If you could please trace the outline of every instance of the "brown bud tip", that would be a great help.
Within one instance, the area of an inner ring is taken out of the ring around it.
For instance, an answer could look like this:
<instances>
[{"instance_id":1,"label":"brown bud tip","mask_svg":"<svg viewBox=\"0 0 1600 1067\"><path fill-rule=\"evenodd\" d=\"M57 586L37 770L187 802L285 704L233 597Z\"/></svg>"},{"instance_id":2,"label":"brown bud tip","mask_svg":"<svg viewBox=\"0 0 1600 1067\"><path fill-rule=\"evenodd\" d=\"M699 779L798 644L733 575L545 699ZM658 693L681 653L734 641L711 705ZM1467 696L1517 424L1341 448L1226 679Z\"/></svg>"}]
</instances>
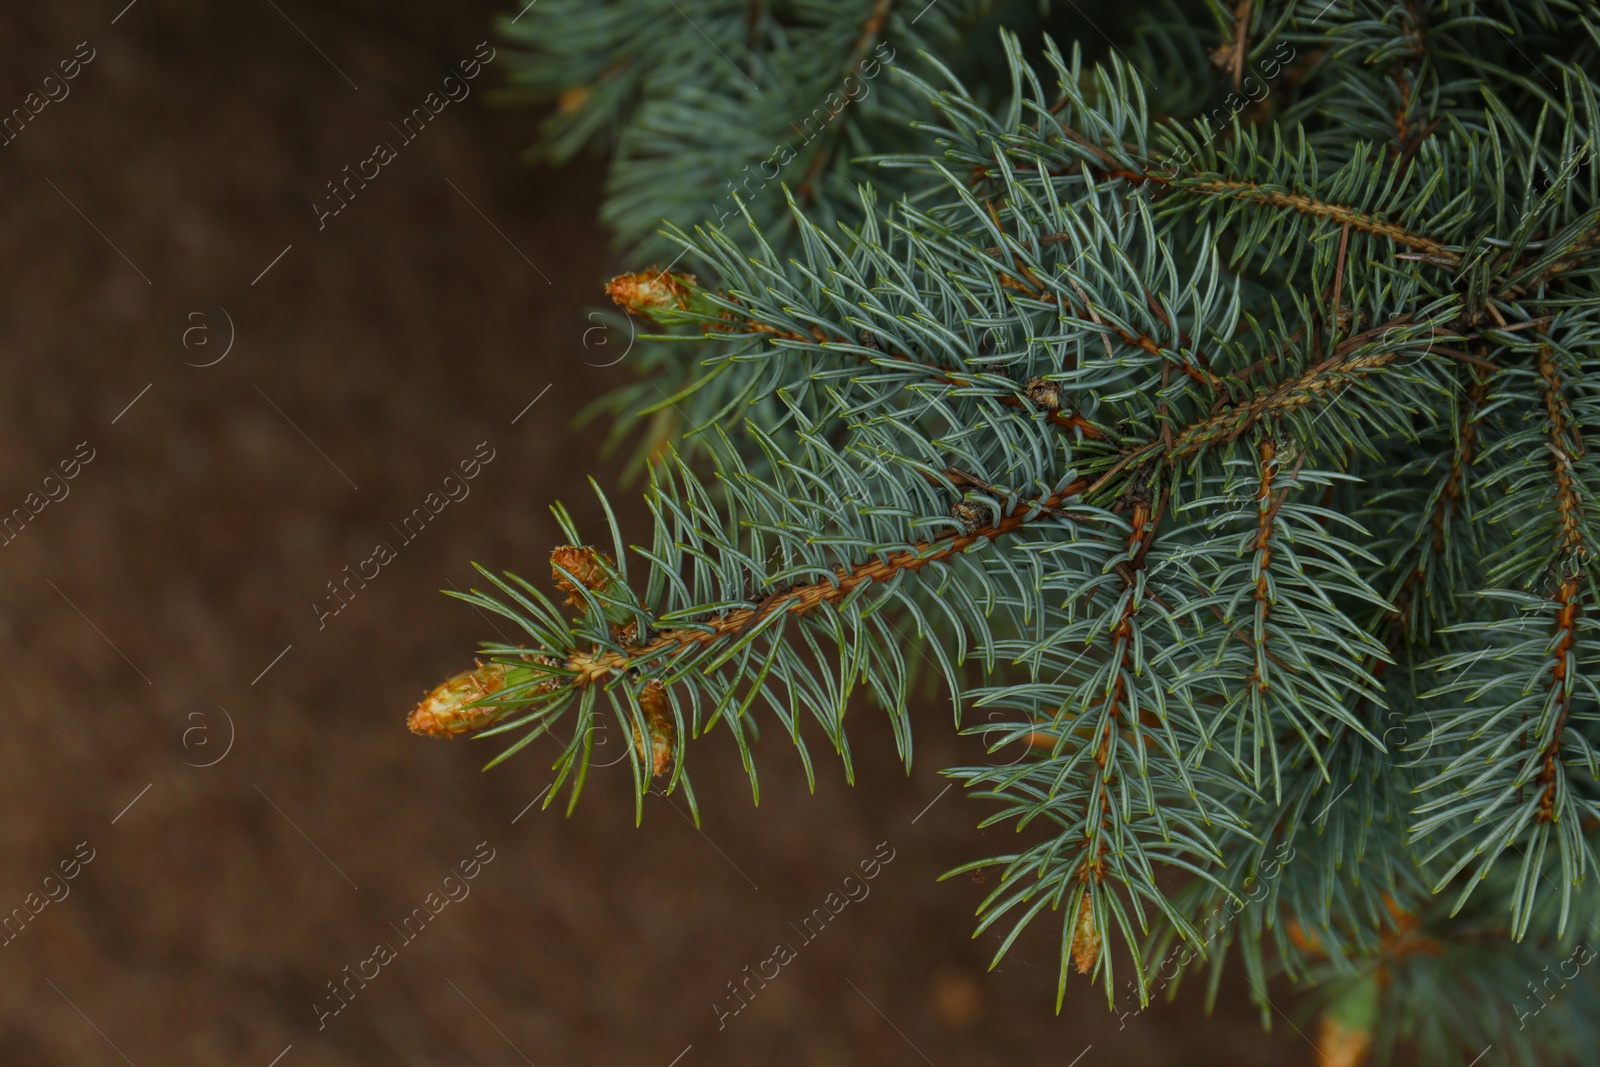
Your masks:
<instances>
[{"instance_id":1,"label":"brown bud tip","mask_svg":"<svg viewBox=\"0 0 1600 1067\"><path fill-rule=\"evenodd\" d=\"M1317 1046L1322 1059L1330 1067L1359 1067L1367 1062L1373 1036L1370 1030L1354 1026L1327 1013L1321 1017Z\"/></svg>"},{"instance_id":2,"label":"brown bud tip","mask_svg":"<svg viewBox=\"0 0 1600 1067\"><path fill-rule=\"evenodd\" d=\"M1286 927L1286 931L1292 943L1301 950L1310 953L1320 953L1322 949L1319 937L1313 932L1308 931L1296 920L1291 920Z\"/></svg>"},{"instance_id":3,"label":"brown bud tip","mask_svg":"<svg viewBox=\"0 0 1600 1067\"><path fill-rule=\"evenodd\" d=\"M1025 393L1032 402L1044 410L1054 412L1060 410L1060 389L1058 384L1039 377L1035 377L1026 382L1024 387Z\"/></svg>"},{"instance_id":4,"label":"brown bud tip","mask_svg":"<svg viewBox=\"0 0 1600 1067\"><path fill-rule=\"evenodd\" d=\"M557 104L558 112L565 114L573 112L581 108L588 100L592 93L591 87L586 85L564 87L559 94Z\"/></svg>"},{"instance_id":5,"label":"brown bud tip","mask_svg":"<svg viewBox=\"0 0 1600 1067\"><path fill-rule=\"evenodd\" d=\"M408 725L412 732L421 735L447 738L488 725L501 714L503 708L472 704L492 695L504 686L507 669L504 665L492 663L456 675L427 694L409 716Z\"/></svg>"},{"instance_id":6,"label":"brown bud tip","mask_svg":"<svg viewBox=\"0 0 1600 1067\"><path fill-rule=\"evenodd\" d=\"M1076 969L1079 974L1088 974L1093 968L1098 959L1101 949L1101 937L1094 924L1092 903L1090 894L1086 892L1082 898L1075 925L1071 945L1071 952Z\"/></svg>"},{"instance_id":7,"label":"brown bud tip","mask_svg":"<svg viewBox=\"0 0 1600 1067\"><path fill-rule=\"evenodd\" d=\"M590 547L563 545L553 550L550 557L553 581L559 590L568 593L567 604L574 606L584 606L584 601L567 575L577 578L580 584L591 591L603 590L611 580L607 568L612 562L609 556Z\"/></svg>"},{"instance_id":8,"label":"brown bud tip","mask_svg":"<svg viewBox=\"0 0 1600 1067\"><path fill-rule=\"evenodd\" d=\"M954 503L951 508L950 515L958 521L966 532L970 533L982 526L990 519L990 513L988 507L980 503L970 500L964 499Z\"/></svg>"},{"instance_id":9,"label":"brown bud tip","mask_svg":"<svg viewBox=\"0 0 1600 1067\"><path fill-rule=\"evenodd\" d=\"M644 739L635 727L634 734L635 747L641 762L649 763L652 769L652 777L659 776L667 771L675 753L676 729L669 710L665 687L657 681L650 681L639 695L639 703L649 729L650 743L647 752Z\"/></svg>"},{"instance_id":10,"label":"brown bud tip","mask_svg":"<svg viewBox=\"0 0 1600 1067\"><path fill-rule=\"evenodd\" d=\"M688 306L695 280L694 275L652 268L647 271L617 275L606 285L607 292L619 306L629 313L661 322L663 312L669 313L682 310Z\"/></svg>"},{"instance_id":11,"label":"brown bud tip","mask_svg":"<svg viewBox=\"0 0 1600 1067\"><path fill-rule=\"evenodd\" d=\"M1398 931L1405 931L1415 928L1419 923L1418 916L1403 909L1390 893L1383 893L1381 899L1386 909L1393 920Z\"/></svg>"}]
</instances>

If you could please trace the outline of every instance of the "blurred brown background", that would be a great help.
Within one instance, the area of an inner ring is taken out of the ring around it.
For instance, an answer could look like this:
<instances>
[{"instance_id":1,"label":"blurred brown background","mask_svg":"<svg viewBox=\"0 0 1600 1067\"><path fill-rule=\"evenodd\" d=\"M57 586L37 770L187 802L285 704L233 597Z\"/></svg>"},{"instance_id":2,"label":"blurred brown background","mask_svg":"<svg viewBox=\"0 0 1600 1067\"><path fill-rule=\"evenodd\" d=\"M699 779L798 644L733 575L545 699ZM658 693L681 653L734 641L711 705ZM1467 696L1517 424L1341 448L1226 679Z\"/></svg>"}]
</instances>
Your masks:
<instances>
[{"instance_id":1,"label":"blurred brown background","mask_svg":"<svg viewBox=\"0 0 1600 1067\"><path fill-rule=\"evenodd\" d=\"M859 786L846 787L838 763L823 761L815 796L782 735L763 746L763 805L754 808L730 741L716 732L696 752L705 833L655 798L637 830L623 766L595 771L575 817L526 808L551 779L549 741L484 775L491 744L425 742L404 731L404 714L423 690L465 666L490 623L436 590L471 583L470 560L542 577L556 530L546 506L563 498L588 529L601 532L586 476L614 486L618 468L598 455L604 426L574 431L569 416L629 374L586 317L615 261L595 224L600 166L529 172L518 163L538 115L483 106L499 72L487 71L319 232L311 204L415 105L488 38L491 3L113 0L15 7L0 19L0 112L19 105L85 41L95 58L1 150L0 513L63 488L44 480L85 441L95 457L0 551L0 659L6 739L0 750L0 914L41 901L45 878L84 841L95 858L0 949L0 1064L168 1065L499 1064L1223 1064L1312 1063L1310 1045L1281 1017L1264 1037L1235 972L1215 1016L1202 1016L1197 988L1121 1023L1102 993L1075 978L1056 1017L1053 919L986 974L996 938L968 939L983 885L934 878L984 849L977 807L935 774L964 757L944 706L927 708L912 776L902 773L880 714L864 706L855 732ZM721 1031L712 1005L792 931L882 841L895 851L865 900L852 904ZM409 546L390 530L483 441L496 458ZM393 930L482 841L495 851L464 900L449 905L408 945ZM320 630L314 604L382 539L400 555ZM403 947L320 1032L314 1005L382 940ZM643 535L636 492L619 492L629 535Z\"/></svg>"}]
</instances>

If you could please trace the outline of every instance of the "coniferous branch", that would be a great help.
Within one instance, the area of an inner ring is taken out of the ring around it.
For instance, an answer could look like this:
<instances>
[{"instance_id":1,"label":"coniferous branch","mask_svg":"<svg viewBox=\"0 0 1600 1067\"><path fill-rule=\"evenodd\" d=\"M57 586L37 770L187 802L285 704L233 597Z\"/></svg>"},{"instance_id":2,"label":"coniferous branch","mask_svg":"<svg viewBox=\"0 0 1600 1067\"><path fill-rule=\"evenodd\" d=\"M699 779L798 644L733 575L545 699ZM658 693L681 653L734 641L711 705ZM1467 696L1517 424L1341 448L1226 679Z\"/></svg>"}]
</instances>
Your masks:
<instances>
[{"instance_id":1,"label":"coniferous branch","mask_svg":"<svg viewBox=\"0 0 1600 1067\"><path fill-rule=\"evenodd\" d=\"M755 791L758 726L775 722L814 775L810 746L818 728L854 776L844 713L863 687L888 714L902 758L911 758L910 685L924 658L947 684L961 722L974 706L1002 718L963 727L1015 761L946 771L1027 833L1013 852L974 860L1002 872L978 919L1008 949L1047 910L1061 922L1058 1006L1073 973L1144 1001L1204 966L1212 991L1233 948L1258 992L1276 972L1325 990L1323 1044L1357 1057L1413 1035L1439 1058L1496 1044L1523 1058L1572 1054L1588 1023L1550 1004L1565 1031L1530 1040L1502 986L1569 952L1600 899L1600 718L1590 496L1597 473L1582 437L1595 421L1600 200L1595 20L1576 2L1483 0L1473 12L1440 2L1227 4L1213 28L1172 13L1129 51L1199 61L1155 87L1119 55L1094 68L1047 45L1036 63L1008 36L1009 95L970 87L936 60L886 75L907 128L880 142L863 122L849 173L873 182L848 198L829 180L739 206L737 224L666 230L702 282L654 268L630 279L622 304L651 315L702 360L677 360L663 392L688 406L696 449L656 467L646 547L565 548L552 576L577 618L511 575L468 598L522 625L530 646L489 646L492 662L436 692L413 722L427 730L558 738L557 782L581 786L595 720L606 706L628 733L640 799L656 775L688 795L691 742L720 722L738 746ZM875 0L853 5L809 64L834 78L872 27L899 41L901 14ZM782 49L743 11L716 29L758 74ZM678 99L685 128L729 117L726 68L704 82L719 101Z\"/></svg>"}]
</instances>

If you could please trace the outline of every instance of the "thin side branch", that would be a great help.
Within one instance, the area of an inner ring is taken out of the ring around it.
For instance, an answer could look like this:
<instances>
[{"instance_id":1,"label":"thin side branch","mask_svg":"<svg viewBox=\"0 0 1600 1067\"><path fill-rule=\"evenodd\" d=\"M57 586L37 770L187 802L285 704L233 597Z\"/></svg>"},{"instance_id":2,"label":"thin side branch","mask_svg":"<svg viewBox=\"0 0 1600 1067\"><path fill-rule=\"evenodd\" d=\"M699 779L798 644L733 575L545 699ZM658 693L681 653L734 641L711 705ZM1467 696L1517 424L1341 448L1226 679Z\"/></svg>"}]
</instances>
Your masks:
<instances>
[{"instance_id":1,"label":"thin side branch","mask_svg":"<svg viewBox=\"0 0 1600 1067\"><path fill-rule=\"evenodd\" d=\"M1248 429L1268 419L1280 417L1295 409L1311 404L1356 379L1379 371L1400 357L1398 351L1380 352L1347 358L1340 351L1353 348L1373 331L1367 331L1344 342L1333 356L1296 377L1273 388L1259 391L1248 400L1222 408L1219 412L1178 432L1167 454L1170 462L1195 454L1216 443L1235 440Z\"/></svg>"},{"instance_id":2,"label":"thin side branch","mask_svg":"<svg viewBox=\"0 0 1600 1067\"><path fill-rule=\"evenodd\" d=\"M1549 684L1558 709L1549 740L1541 753L1539 819L1544 822L1554 821L1560 750L1571 707L1573 651L1582 601L1578 574L1564 575L1554 593L1556 619ZM1556 555L1559 562L1567 560L1585 551L1581 529L1581 504L1572 470L1571 455L1581 453L1581 445L1575 445L1562 388L1563 382L1547 345L1540 349L1538 364L1548 422L1548 448L1552 454L1556 489L1555 502L1558 514Z\"/></svg>"},{"instance_id":3,"label":"thin side branch","mask_svg":"<svg viewBox=\"0 0 1600 1067\"><path fill-rule=\"evenodd\" d=\"M951 558L983 540L994 541L1024 526L1036 515L1053 511L1091 486L1089 478L1082 477L1038 500L1024 503L996 522L965 532L919 542L914 547L848 567L837 567L833 577L770 595L754 607L734 610L695 626L667 630L628 653L606 650L572 653L567 666L575 673L574 686L596 684L645 662L695 646L705 646L746 631L779 612L798 616L825 604L838 603L867 582L887 582L900 572L915 573L930 564Z\"/></svg>"}]
</instances>

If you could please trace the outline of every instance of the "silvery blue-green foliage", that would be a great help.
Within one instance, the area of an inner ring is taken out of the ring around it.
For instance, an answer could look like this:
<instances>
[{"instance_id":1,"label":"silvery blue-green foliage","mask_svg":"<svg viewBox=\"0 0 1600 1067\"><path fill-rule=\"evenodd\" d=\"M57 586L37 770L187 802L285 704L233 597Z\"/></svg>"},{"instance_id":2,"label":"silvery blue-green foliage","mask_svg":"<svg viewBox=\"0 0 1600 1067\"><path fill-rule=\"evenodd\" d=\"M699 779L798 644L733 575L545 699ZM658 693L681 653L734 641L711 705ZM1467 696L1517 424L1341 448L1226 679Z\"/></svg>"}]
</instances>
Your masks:
<instances>
[{"instance_id":1,"label":"silvery blue-green foliage","mask_svg":"<svg viewBox=\"0 0 1600 1067\"><path fill-rule=\"evenodd\" d=\"M735 193L751 205L764 229L775 236L788 226L781 187L787 184L818 219L854 218L854 187L868 176L858 157L914 140L908 128L923 102L883 72L895 62L916 64L919 50L955 55L971 34L993 41L995 25L1033 21L1038 0L947 0L914 9L885 0L613 0L545 0L518 15L501 18L499 30L510 46L504 58L512 98L559 99L535 156L563 160L590 144L611 151L604 219L622 243L643 256L672 257L678 250L655 235L664 220L685 225L735 216ZM967 52L966 66L975 70L983 50Z\"/></svg>"},{"instance_id":2,"label":"silvery blue-green foliage","mask_svg":"<svg viewBox=\"0 0 1600 1067\"><path fill-rule=\"evenodd\" d=\"M660 232L665 223L691 227L709 218L749 245L742 212L754 219L769 242L786 248L796 237L786 197L794 196L816 222L859 221L857 186L872 174L865 155L917 143L911 124L923 105L919 94L887 73L892 66L919 66L923 50L961 57L964 70L1005 64L995 29L1038 20L1041 0L948 0L913 7L884 0L545 0L500 22L509 99L558 100L534 156L558 162L591 145L610 151L603 219L636 267L673 264L682 250ZM726 418L728 399L744 384L728 374L709 375L700 367L704 346L693 352L626 328L590 332L608 346L585 353L590 362L603 365L624 349L640 380L609 394L586 414L614 419L618 439L638 433L638 416L651 418L634 454L636 464L693 429ZM883 188L891 196L903 190L893 181Z\"/></svg>"},{"instance_id":3,"label":"silvery blue-green foliage","mask_svg":"<svg viewBox=\"0 0 1600 1067\"><path fill-rule=\"evenodd\" d=\"M539 677L496 695L498 733L563 735L559 777L580 785L599 714L641 737L650 724L640 694L662 685L677 739L667 789L690 790L693 739L720 724L738 744L755 790L760 726L783 730L811 772L819 734L853 776L845 714L862 688L889 714L903 758L913 758L912 684L929 664L954 698L959 724L1005 758L946 771L1020 834L1017 850L968 864L1000 871L979 923L1003 931L1000 953L1047 911L1061 924L1058 1005L1075 967L1094 975L1113 1004L1139 1004L1205 965L1212 990L1234 946L1267 1015L1269 978L1318 984L1333 1017L1382 988L1371 1030L1382 1056L1411 1039L1436 1062L1467 1062L1489 1043L1518 1062L1577 1062L1594 1041L1595 972L1548 974L1600 933L1600 728L1593 505L1600 475L1583 439L1600 421L1598 12L1584 3L1314 2L1216 5L1214 27L1167 16L1130 53L1092 67L1051 47L1035 62L1008 36L1008 85L991 101L930 57L926 79L894 71L927 148L884 155L898 198L871 184L824 209L789 195L782 224L745 204L738 223L671 230L701 284L682 317L704 332L718 403L701 424L704 451L653 468L650 544L629 549L612 523L608 581L582 590L574 621L533 583L509 576L468 599L522 624L532 643L487 650ZM1183 98L1155 85L1160 57L1204 56L1214 46L1222 71L1182 71ZM632 755L641 799L652 770Z\"/></svg>"}]
</instances>

